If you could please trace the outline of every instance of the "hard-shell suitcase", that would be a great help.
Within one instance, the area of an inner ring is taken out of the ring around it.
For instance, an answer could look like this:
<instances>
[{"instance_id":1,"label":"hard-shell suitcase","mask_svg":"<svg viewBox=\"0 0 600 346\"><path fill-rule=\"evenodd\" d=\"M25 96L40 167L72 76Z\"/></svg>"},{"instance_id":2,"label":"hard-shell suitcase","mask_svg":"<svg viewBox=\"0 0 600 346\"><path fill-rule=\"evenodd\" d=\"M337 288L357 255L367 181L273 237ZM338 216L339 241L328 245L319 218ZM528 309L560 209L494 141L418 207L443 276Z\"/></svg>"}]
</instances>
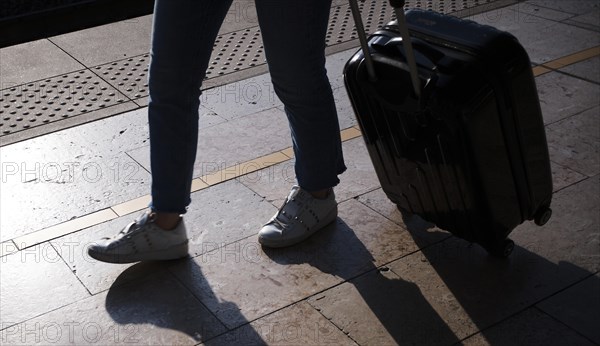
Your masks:
<instances>
[{"instance_id":1,"label":"hard-shell suitcase","mask_svg":"<svg viewBox=\"0 0 600 346\"><path fill-rule=\"evenodd\" d=\"M362 47L348 62L344 69L344 80L352 105L383 190L401 210L418 215L457 236L482 245L492 256L507 257L515 245L507 236L515 227L527 220L534 220L539 225L546 223L551 215L552 181L546 136L536 87L528 55L515 37L508 33L470 21L423 10L411 10L404 14L404 1L390 0L398 18L366 39L356 1L350 0Z\"/></svg>"}]
</instances>

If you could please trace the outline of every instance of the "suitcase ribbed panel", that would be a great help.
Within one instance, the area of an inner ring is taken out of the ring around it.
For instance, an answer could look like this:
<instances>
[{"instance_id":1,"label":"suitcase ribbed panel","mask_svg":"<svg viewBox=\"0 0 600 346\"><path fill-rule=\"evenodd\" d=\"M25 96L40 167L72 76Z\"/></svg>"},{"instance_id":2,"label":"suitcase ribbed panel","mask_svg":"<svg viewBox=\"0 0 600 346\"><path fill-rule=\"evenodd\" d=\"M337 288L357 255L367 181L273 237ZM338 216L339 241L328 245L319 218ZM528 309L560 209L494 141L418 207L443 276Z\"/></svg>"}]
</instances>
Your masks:
<instances>
[{"instance_id":1,"label":"suitcase ribbed panel","mask_svg":"<svg viewBox=\"0 0 600 346\"><path fill-rule=\"evenodd\" d=\"M419 215L445 229L451 229L462 237L475 240L475 235L472 229L472 223L469 219L469 209L473 209L466 200L465 176L461 172L456 160L461 155L457 152L456 144L443 121L432 116L417 112L402 112L398 107L382 101L377 92L365 92L359 96L363 101L359 104L367 106L357 111L370 116L361 117L361 126L365 131L365 138L384 189L392 201L404 209ZM417 153L414 148L419 148Z\"/></svg>"}]
</instances>

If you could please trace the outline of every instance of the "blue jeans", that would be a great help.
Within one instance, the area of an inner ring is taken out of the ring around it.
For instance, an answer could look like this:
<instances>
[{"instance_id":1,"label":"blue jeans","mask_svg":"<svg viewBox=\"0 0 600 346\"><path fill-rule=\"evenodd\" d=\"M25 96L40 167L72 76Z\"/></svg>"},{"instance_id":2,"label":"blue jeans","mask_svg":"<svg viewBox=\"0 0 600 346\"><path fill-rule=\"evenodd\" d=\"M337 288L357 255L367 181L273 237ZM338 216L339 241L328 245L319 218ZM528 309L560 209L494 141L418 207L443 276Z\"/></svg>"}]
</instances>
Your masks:
<instances>
[{"instance_id":1,"label":"blue jeans","mask_svg":"<svg viewBox=\"0 0 600 346\"><path fill-rule=\"evenodd\" d=\"M191 200L190 191L197 145L200 89L218 31L233 0L157 0L155 6L149 79L149 117L152 181L152 209L162 212L184 213ZM332 91L325 71L325 39L331 0L255 0L266 57L274 90L284 105L291 130L295 160L295 170L298 183L304 190L315 191L335 186L339 183L338 176L346 169L341 148L340 131Z\"/></svg>"}]
</instances>

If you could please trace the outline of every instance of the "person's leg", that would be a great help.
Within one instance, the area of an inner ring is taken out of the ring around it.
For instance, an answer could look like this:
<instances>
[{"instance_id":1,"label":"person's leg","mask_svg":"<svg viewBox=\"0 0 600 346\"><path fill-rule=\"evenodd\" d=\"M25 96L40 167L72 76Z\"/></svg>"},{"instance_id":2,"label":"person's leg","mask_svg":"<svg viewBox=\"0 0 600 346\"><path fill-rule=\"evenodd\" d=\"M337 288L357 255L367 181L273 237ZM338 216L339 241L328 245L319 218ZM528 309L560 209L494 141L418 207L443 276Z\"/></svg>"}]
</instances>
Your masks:
<instances>
[{"instance_id":1,"label":"person's leg","mask_svg":"<svg viewBox=\"0 0 600 346\"><path fill-rule=\"evenodd\" d=\"M335 219L337 215L337 206L332 188L339 183L338 177L345 169L341 145L340 130L332 92L325 68L325 38L331 4L331 0L308 0L295 2L276 0L256 0L258 16L268 63L275 92L284 104L290 126L295 156L295 169L299 187L294 187L279 212L259 231L259 241L264 245L274 247L292 245L306 238Z\"/></svg>"},{"instance_id":2,"label":"person's leg","mask_svg":"<svg viewBox=\"0 0 600 346\"><path fill-rule=\"evenodd\" d=\"M325 69L325 41L331 4L331 0L284 1L280 0L256 0L258 17L270 72L275 92L284 104L290 125L296 162L295 169L298 182L303 189L310 191L317 191L330 188L340 183L337 176L346 169L342 155L339 124L331 88Z\"/></svg>"},{"instance_id":3,"label":"person's leg","mask_svg":"<svg viewBox=\"0 0 600 346\"><path fill-rule=\"evenodd\" d=\"M150 99L148 108L149 116L152 183L152 209L158 213L184 214L190 202L190 191L197 144L200 87L206 71L216 36L230 5L233 0L157 0L154 17L149 84Z\"/></svg>"},{"instance_id":4,"label":"person's leg","mask_svg":"<svg viewBox=\"0 0 600 346\"><path fill-rule=\"evenodd\" d=\"M198 137L198 115L200 88L210 57L216 36L233 0L156 0L154 13L149 81L150 100L148 109L149 117L152 187L152 213L148 212L127 226L116 237L103 239L88 249L89 256L105 262L123 263L144 260L161 260L179 258L187 255L187 234L180 215L185 213L190 201L190 191Z\"/></svg>"}]
</instances>

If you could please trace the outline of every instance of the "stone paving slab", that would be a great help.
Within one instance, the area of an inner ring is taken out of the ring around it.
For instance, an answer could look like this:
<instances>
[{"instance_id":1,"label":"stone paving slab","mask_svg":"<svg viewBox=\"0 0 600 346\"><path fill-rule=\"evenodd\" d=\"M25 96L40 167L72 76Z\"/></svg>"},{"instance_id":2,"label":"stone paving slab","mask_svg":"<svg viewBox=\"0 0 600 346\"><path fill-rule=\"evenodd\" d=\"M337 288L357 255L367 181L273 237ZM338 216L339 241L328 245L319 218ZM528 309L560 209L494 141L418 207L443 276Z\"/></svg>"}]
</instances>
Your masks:
<instances>
[{"instance_id":1,"label":"stone paving slab","mask_svg":"<svg viewBox=\"0 0 600 346\"><path fill-rule=\"evenodd\" d=\"M519 3L515 5L473 16L468 18L483 24L488 24L494 26L499 29L507 31L515 35L526 49L532 62L538 64L543 63L571 53L600 45L600 37L597 32L579 28L576 27L520 12L519 7Z\"/></svg>"},{"instance_id":2,"label":"stone paving slab","mask_svg":"<svg viewBox=\"0 0 600 346\"><path fill-rule=\"evenodd\" d=\"M336 104L336 109L338 116L340 128L343 129L354 126L358 125L358 123L355 115L348 95L345 87L339 87L341 88L334 89L333 93Z\"/></svg>"},{"instance_id":3,"label":"stone paving slab","mask_svg":"<svg viewBox=\"0 0 600 346\"><path fill-rule=\"evenodd\" d=\"M278 208L282 205L290 191L290 188L295 184L297 184L294 171L294 160L290 160L270 167L268 170L261 171L261 174L244 176L239 178L240 182L263 197L269 202ZM336 189L336 198L340 201L340 196L338 195Z\"/></svg>"},{"instance_id":4,"label":"stone paving slab","mask_svg":"<svg viewBox=\"0 0 600 346\"><path fill-rule=\"evenodd\" d=\"M258 25L258 17L256 11L256 6L253 0L234 0L224 20L219 32L220 34L227 33L244 29Z\"/></svg>"},{"instance_id":5,"label":"stone paving slab","mask_svg":"<svg viewBox=\"0 0 600 346\"><path fill-rule=\"evenodd\" d=\"M553 296L538 304L537 307L598 344L600 344L600 331L597 326L597 322L600 321L600 275L596 274L569 288Z\"/></svg>"},{"instance_id":6,"label":"stone paving slab","mask_svg":"<svg viewBox=\"0 0 600 346\"><path fill-rule=\"evenodd\" d=\"M71 131L61 132L55 136L38 138L1 151L1 159L5 172L15 172L4 177L5 181L0 183L2 191L0 198L3 216L0 220L2 230L0 239L5 240L10 239L91 213L130 199L132 195L146 193L150 183L150 174L126 154L113 154L110 146L98 146L90 145L90 138L85 130L78 128ZM120 136L117 131L113 136Z\"/></svg>"},{"instance_id":7,"label":"stone paving slab","mask_svg":"<svg viewBox=\"0 0 600 346\"><path fill-rule=\"evenodd\" d=\"M404 224L399 225L385 218L381 218L381 215L356 200L352 199L344 203L339 211L339 217L350 229L354 231L355 236L349 240L357 243L353 246L357 248L363 247L372 255L374 265L378 267L445 239L449 235L445 232L430 232L406 228Z\"/></svg>"},{"instance_id":8,"label":"stone paving slab","mask_svg":"<svg viewBox=\"0 0 600 346\"><path fill-rule=\"evenodd\" d=\"M200 98L201 105L213 111L228 120L232 120L283 105L275 93L269 74L263 74L258 76L242 80L223 86L217 87L204 91Z\"/></svg>"},{"instance_id":9,"label":"stone paving slab","mask_svg":"<svg viewBox=\"0 0 600 346\"><path fill-rule=\"evenodd\" d=\"M538 17L555 21L562 21L566 20L575 16L575 14L562 11L546 7L540 6L530 2L524 2L513 6L512 9L519 14L519 17L524 20L532 20L531 16L532 17Z\"/></svg>"},{"instance_id":10,"label":"stone paving slab","mask_svg":"<svg viewBox=\"0 0 600 346\"><path fill-rule=\"evenodd\" d=\"M556 10L573 14L584 14L593 11L598 10L600 6L597 2L593 1L583 0L570 0L566 1L562 0L529 0L528 3Z\"/></svg>"},{"instance_id":11,"label":"stone paving slab","mask_svg":"<svg viewBox=\"0 0 600 346\"><path fill-rule=\"evenodd\" d=\"M509 319L498 324L463 341L462 344L466 346L487 345L517 345L540 346L556 346L573 345L590 346L595 344L558 321L534 308L530 308Z\"/></svg>"},{"instance_id":12,"label":"stone paving slab","mask_svg":"<svg viewBox=\"0 0 600 346\"><path fill-rule=\"evenodd\" d=\"M73 32L49 38L49 40L66 52L79 62L87 67L95 66L115 61L116 60L147 53L150 49L150 37L151 31L152 15L148 15ZM116 36L120 39L115 40Z\"/></svg>"},{"instance_id":13,"label":"stone paving slab","mask_svg":"<svg viewBox=\"0 0 600 346\"><path fill-rule=\"evenodd\" d=\"M301 302L288 307L213 339L203 344L207 346L228 345L260 345L264 344L279 345L344 345L353 346L358 345L349 338L306 302Z\"/></svg>"},{"instance_id":14,"label":"stone paving slab","mask_svg":"<svg viewBox=\"0 0 600 346\"><path fill-rule=\"evenodd\" d=\"M87 291L64 263L59 255L48 242L28 249L2 257L0 261L0 308L1 312L0 319L0 328L3 329L90 296Z\"/></svg>"},{"instance_id":15,"label":"stone paving slab","mask_svg":"<svg viewBox=\"0 0 600 346\"><path fill-rule=\"evenodd\" d=\"M376 270L319 294L309 299L309 303L346 333L360 345L449 345L461 340L454 334L460 331L465 334L475 330L473 324L464 319L443 320L435 309L423 294L421 286L403 279L391 271ZM463 310L456 303L451 307L456 310Z\"/></svg>"},{"instance_id":16,"label":"stone paving slab","mask_svg":"<svg viewBox=\"0 0 600 346\"><path fill-rule=\"evenodd\" d=\"M598 32L600 32L600 13L597 11L592 11L569 19L565 22L570 24Z\"/></svg>"},{"instance_id":17,"label":"stone paving slab","mask_svg":"<svg viewBox=\"0 0 600 346\"><path fill-rule=\"evenodd\" d=\"M559 73L549 73L536 78L536 81L542 112L545 124L550 124L561 120L573 115L600 105L600 86L580 79L575 78Z\"/></svg>"},{"instance_id":18,"label":"stone paving slab","mask_svg":"<svg viewBox=\"0 0 600 346\"><path fill-rule=\"evenodd\" d=\"M247 237L256 235L259 229L276 213L277 209L263 198L235 180L232 180L192 194L192 203L189 208L186 218L190 241L190 256L197 256Z\"/></svg>"},{"instance_id":19,"label":"stone paving slab","mask_svg":"<svg viewBox=\"0 0 600 346\"><path fill-rule=\"evenodd\" d=\"M451 237L450 233L444 231L425 221L419 217L415 217L404 215L400 212L396 205L389 200L381 188L375 190L357 197L358 201L388 219L408 230L411 235L413 235L414 239L419 239L420 244L418 244L421 248L431 243L439 242ZM429 241L421 242L421 239L429 239Z\"/></svg>"},{"instance_id":20,"label":"stone paving slab","mask_svg":"<svg viewBox=\"0 0 600 346\"><path fill-rule=\"evenodd\" d=\"M291 145L290 132L285 114L276 107L263 111L218 124L209 128L200 129L197 147L198 147L193 176L198 177L250 160L287 148ZM135 150L129 151L128 154L149 171L150 168L149 145Z\"/></svg>"},{"instance_id":21,"label":"stone paving slab","mask_svg":"<svg viewBox=\"0 0 600 346\"><path fill-rule=\"evenodd\" d=\"M3 89L26 83L82 69L85 67L82 64L68 55L58 47L48 40L44 39L0 49L0 89Z\"/></svg>"},{"instance_id":22,"label":"stone paving slab","mask_svg":"<svg viewBox=\"0 0 600 346\"><path fill-rule=\"evenodd\" d=\"M552 124L547 127L547 138L550 156L551 160L576 171L591 177L600 173L600 120L598 116L600 113L600 106L573 116L556 123Z\"/></svg>"},{"instance_id":23,"label":"stone paving slab","mask_svg":"<svg viewBox=\"0 0 600 346\"><path fill-rule=\"evenodd\" d=\"M551 170L553 178L553 188L554 192L559 191L574 184L586 179L587 177L584 175L559 164L551 161Z\"/></svg>"},{"instance_id":24,"label":"stone paving slab","mask_svg":"<svg viewBox=\"0 0 600 346\"><path fill-rule=\"evenodd\" d=\"M331 85L333 90L344 87L343 74L343 69L347 61L357 52L358 48L353 48L334 54L326 56L326 64L327 74Z\"/></svg>"},{"instance_id":25,"label":"stone paving slab","mask_svg":"<svg viewBox=\"0 0 600 346\"><path fill-rule=\"evenodd\" d=\"M139 280L133 284L112 288L108 291L74 303L18 325L0 331L4 345L48 345L52 344L103 345L193 345L227 331L225 327L198 301L167 272L155 274L144 280Z\"/></svg>"},{"instance_id":26,"label":"stone paving slab","mask_svg":"<svg viewBox=\"0 0 600 346\"><path fill-rule=\"evenodd\" d=\"M578 77L586 79L594 82L600 84L600 57L596 57L570 66L569 66L563 68L560 70Z\"/></svg>"},{"instance_id":27,"label":"stone paving slab","mask_svg":"<svg viewBox=\"0 0 600 346\"><path fill-rule=\"evenodd\" d=\"M519 245L525 247L532 252L548 261L567 268L572 265L582 268L593 274L600 269L600 258L598 250L600 246L600 237L598 225L600 224L600 215L598 211L600 204L600 176L596 176L559 191L554 195L552 203L553 215L550 221L541 228L531 222L526 222L515 229L510 236Z\"/></svg>"}]
</instances>

